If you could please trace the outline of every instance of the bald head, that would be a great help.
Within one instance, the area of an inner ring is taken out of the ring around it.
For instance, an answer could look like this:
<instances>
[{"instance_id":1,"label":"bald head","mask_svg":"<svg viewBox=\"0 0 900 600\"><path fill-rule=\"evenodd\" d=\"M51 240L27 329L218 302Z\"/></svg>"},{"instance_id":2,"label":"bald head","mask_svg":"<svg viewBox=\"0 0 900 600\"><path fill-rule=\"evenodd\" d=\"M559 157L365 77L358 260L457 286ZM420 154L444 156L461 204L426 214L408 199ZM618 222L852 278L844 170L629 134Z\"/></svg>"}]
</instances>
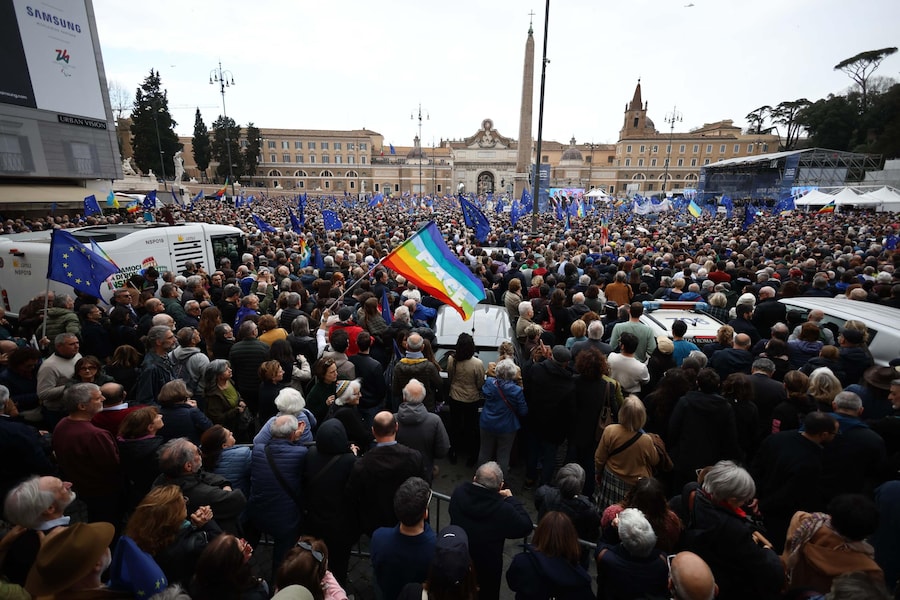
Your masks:
<instances>
[{"instance_id":1,"label":"bald head","mask_svg":"<svg viewBox=\"0 0 900 600\"><path fill-rule=\"evenodd\" d=\"M809 312L807 319L808 321L816 323L820 322L824 317L824 312L819 309L814 309Z\"/></svg>"},{"instance_id":2,"label":"bald head","mask_svg":"<svg viewBox=\"0 0 900 600\"><path fill-rule=\"evenodd\" d=\"M395 441L398 424L395 415L389 411L381 411L374 416L372 429L376 442L380 442Z\"/></svg>"},{"instance_id":3,"label":"bald head","mask_svg":"<svg viewBox=\"0 0 900 600\"><path fill-rule=\"evenodd\" d=\"M760 300L770 298L774 298L776 294L775 289L769 286L765 286L760 288L758 296Z\"/></svg>"},{"instance_id":4,"label":"bald head","mask_svg":"<svg viewBox=\"0 0 900 600\"><path fill-rule=\"evenodd\" d=\"M680 600L713 600L718 593L718 587L715 582L712 572L703 559L691 552L680 552L671 560L670 579L669 585L675 599Z\"/></svg>"},{"instance_id":5,"label":"bald head","mask_svg":"<svg viewBox=\"0 0 900 600\"><path fill-rule=\"evenodd\" d=\"M736 348L742 349L749 350L751 346L751 337L747 334L741 333L736 335L735 334L733 345Z\"/></svg>"}]
</instances>

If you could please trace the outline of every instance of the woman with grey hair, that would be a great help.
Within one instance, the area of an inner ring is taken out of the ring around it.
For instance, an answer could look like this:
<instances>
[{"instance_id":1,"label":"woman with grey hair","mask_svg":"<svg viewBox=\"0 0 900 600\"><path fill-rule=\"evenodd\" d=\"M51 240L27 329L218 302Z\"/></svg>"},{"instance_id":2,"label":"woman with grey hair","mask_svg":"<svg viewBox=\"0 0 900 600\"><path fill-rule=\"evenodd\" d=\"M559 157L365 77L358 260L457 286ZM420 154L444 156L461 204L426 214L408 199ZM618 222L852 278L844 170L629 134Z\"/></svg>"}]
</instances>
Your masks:
<instances>
[{"instance_id":1,"label":"woman with grey hair","mask_svg":"<svg viewBox=\"0 0 900 600\"><path fill-rule=\"evenodd\" d=\"M496 363L494 376L488 376L481 390L485 400L484 407L479 418L480 438L480 446L478 464L483 464L495 458L506 476L509 472L509 460L516 434L521 426L519 418L526 415L528 411L522 388L514 381L519 372L518 366L508 357Z\"/></svg>"},{"instance_id":2,"label":"woman with grey hair","mask_svg":"<svg viewBox=\"0 0 900 600\"><path fill-rule=\"evenodd\" d=\"M619 544L613 545L601 542L597 548L596 560L597 564L598 598L625 598L668 597L667 591L669 571L665 554L656 548L657 537L651 525L642 512L635 508L627 508L618 514L612 524L618 529Z\"/></svg>"},{"instance_id":3,"label":"woman with grey hair","mask_svg":"<svg viewBox=\"0 0 900 600\"><path fill-rule=\"evenodd\" d=\"M585 483L586 476L584 468L577 463L568 463L560 468L556 474L553 486L547 485L540 486L535 492L535 505L538 511L539 521L548 511L557 511L567 514L572 521L581 540L592 541L599 539L600 513L590 498L582 494ZM583 547L581 555L581 565L588 569L590 554L588 547Z\"/></svg>"},{"instance_id":4,"label":"woman with grey hair","mask_svg":"<svg viewBox=\"0 0 900 600\"><path fill-rule=\"evenodd\" d=\"M277 416L289 414L295 416L299 422L305 423L305 429L298 441L302 443L314 443L313 431L318 425L315 416L308 410L302 393L293 388L282 388L274 400L278 413L274 416L268 419L253 439L253 444L266 444L272 439L271 426Z\"/></svg>"},{"instance_id":5,"label":"woman with grey hair","mask_svg":"<svg viewBox=\"0 0 900 600\"><path fill-rule=\"evenodd\" d=\"M358 408L361 395L361 379L339 380L336 385L335 400L328 410L327 415L324 420L335 418L343 424L350 442L364 452L374 444L374 439L371 429L366 423Z\"/></svg>"},{"instance_id":6,"label":"woman with grey hair","mask_svg":"<svg viewBox=\"0 0 900 600\"><path fill-rule=\"evenodd\" d=\"M741 599L776 598L784 583L784 569L780 558L768 540L760 533L743 508L753 501L756 491L753 479L747 471L731 461L720 461L701 472L701 481L687 484L676 504L680 504L682 520L687 527L682 538L682 547L700 556L709 566L720 589L720 597Z\"/></svg>"}]
</instances>

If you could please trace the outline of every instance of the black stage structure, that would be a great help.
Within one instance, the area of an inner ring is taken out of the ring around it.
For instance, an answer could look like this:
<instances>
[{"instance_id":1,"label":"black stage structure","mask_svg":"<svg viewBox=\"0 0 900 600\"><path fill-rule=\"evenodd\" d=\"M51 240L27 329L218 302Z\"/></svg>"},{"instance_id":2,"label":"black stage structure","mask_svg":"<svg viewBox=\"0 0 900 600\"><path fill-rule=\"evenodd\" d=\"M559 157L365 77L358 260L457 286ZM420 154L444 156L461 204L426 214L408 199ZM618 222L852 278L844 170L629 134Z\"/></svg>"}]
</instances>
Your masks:
<instances>
[{"instance_id":1,"label":"black stage structure","mask_svg":"<svg viewBox=\"0 0 900 600\"><path fill-rule=\"evenodd\" d=\"M722 161L702 167L697 190L697 204L715 204L724 196L729 196L735 205L750 204L761 206L773 206L781 199L791 197L793 188L806 186L819 187L830 187L851 185L864 181L865 172L880 169L883 163L882 156L817 148L811 148L735 158Z\"/></svg>"}]
</instances>

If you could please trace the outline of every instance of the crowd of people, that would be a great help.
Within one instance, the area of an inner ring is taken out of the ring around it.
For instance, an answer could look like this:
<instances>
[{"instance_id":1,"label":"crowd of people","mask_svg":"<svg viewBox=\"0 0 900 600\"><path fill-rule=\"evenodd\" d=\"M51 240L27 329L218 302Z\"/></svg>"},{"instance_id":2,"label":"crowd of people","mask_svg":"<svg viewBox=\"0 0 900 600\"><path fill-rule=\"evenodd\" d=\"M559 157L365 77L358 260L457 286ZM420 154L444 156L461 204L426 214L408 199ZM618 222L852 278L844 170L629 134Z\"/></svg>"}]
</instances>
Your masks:
<instances>
[{"instance_id":1,"label":"crowd of people","mask_svg":"<svg viewBox=\"0 0 900 600\"><path fill-rule=\"evenodd\" d=\"M590 213L564 222L542 215L534 232L511 226L509 213L488 211L492 232L480 243L464 228L456 200L391 200L376 207L344 198L306 201L304 233L258 231L250 213L280 228L298 201L284 197L237 208L211 199L141 215L6 220L6 232L145 219L215 222L243 228L248 244L239 260L134 275L107 304L83 294L39 296L20 309L14 325L0 317L0 447L7 450L0 481L8 532L0 541L2 588L10 598L39 597L346 598L352 547L368 538L378 598L500 598L504 576L505 542L531 537L505 571L506 586L519 598L888 598L900 577L900 359L876 365L864 321L849 321L833 331L816 310L799 318L777 300L800 295L900 307L900 258L893 215L883 213L760 215L754 219ZM444 361L435 359L435 319L440 302L379 262L428 220L435 220L450 247L483 283L488 301L506 308L514 332L487 365L478 355L472 334L462 333ZM676 321L669 336L658 336L640 320L648 300L702 301L701 310L722 322L715 342L698 347ZM436 533L430 526L431 484L441 467L461 460L475 473L451 492L449 526ZM273 559L262 574L250 568L253 548L270 541ZM325 208L337 212L344 227L326 230L320 215ZM523 499L531 496L538 514L536 530ZM524 474L516 494L507 482L517 468ZM321 262L310 264L303 246L314 246ZM76 496L85 518L70 517ZM47 328L39 349L29 342Z\"/></svg>"}]
</instances>

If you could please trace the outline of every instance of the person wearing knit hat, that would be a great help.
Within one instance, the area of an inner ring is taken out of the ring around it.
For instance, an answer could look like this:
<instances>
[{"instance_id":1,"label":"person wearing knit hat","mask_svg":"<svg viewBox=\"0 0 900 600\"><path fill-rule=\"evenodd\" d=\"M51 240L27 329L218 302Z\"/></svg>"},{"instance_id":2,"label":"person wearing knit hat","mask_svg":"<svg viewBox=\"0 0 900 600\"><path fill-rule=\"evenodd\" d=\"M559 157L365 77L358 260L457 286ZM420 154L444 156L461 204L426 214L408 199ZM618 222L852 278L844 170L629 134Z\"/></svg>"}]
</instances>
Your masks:
<instances>
[{"instance_id":1,"label":"person wearing knit hat","mask_svg":"<svg viewBox=\"0 0 900 600\"><path fill-rule=\"evenodd\" d=\"M130 593L118 593L108 589L101 581L101 575L111 564L111 554L109 548L115 533L114 525L103 522L94 523L76 523L64 528L60 528L46 538L37 556L27 579L25 588L33 596L57 595L66 592L78 592L97 591L98 597L121 598L132 598Z\"/></svg>"},{"instance_id":2,"label":"person wearing knit hat","mask_svg":"<svg viewBox=\"0 0 900 600\"><path fill-rule=\"evenodd\" d=\"M374 438L369 427L367 427L358 407L361 396L361 379L338 380L336 384L335 399L333 404L329 407L328 418L336 418L344 425L349 441L364 452L374 443Z\"/></svg>"}]
</instances>

